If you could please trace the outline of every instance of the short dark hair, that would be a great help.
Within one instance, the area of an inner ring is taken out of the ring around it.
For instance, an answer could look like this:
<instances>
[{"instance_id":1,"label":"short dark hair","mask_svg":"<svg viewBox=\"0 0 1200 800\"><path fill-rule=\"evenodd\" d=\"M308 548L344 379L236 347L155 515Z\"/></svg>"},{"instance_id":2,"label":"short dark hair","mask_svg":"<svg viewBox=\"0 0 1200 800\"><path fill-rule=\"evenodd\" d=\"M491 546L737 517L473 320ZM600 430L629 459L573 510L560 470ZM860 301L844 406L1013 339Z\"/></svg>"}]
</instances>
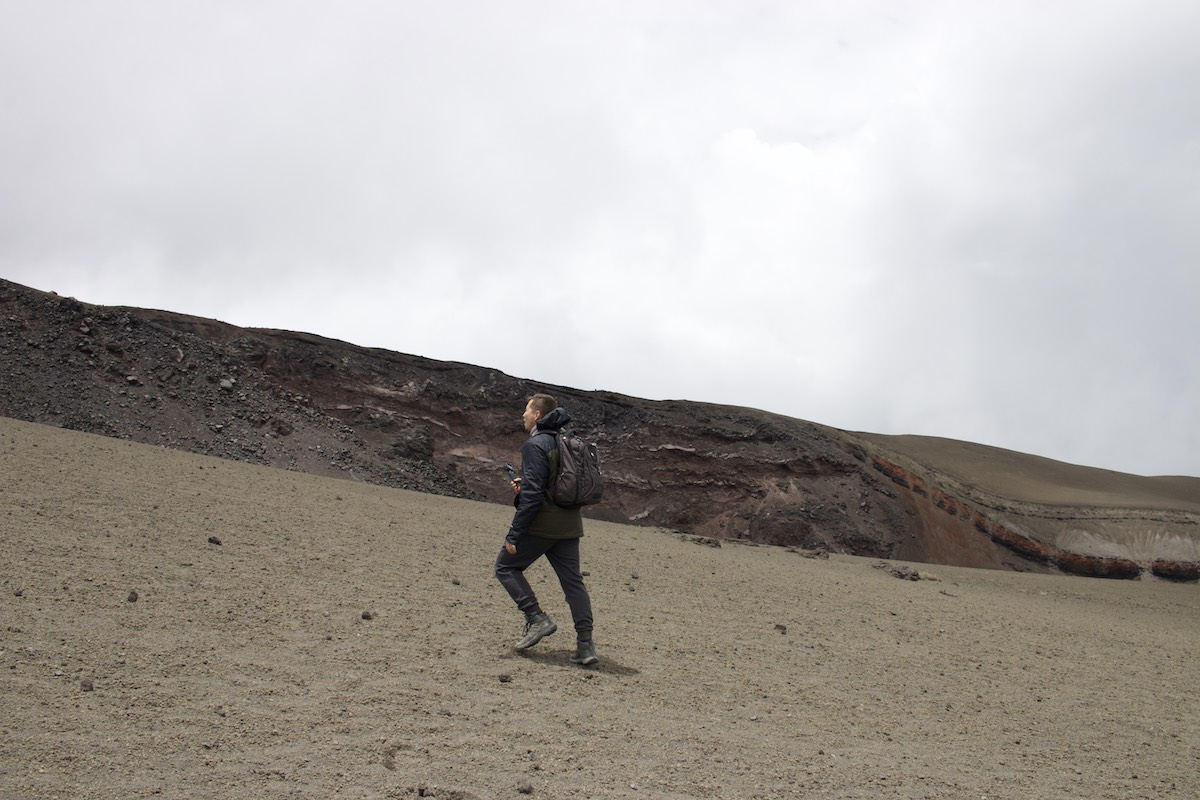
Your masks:
<instances>
[{"instance_id":1,"label":"short dark hair","mask_svg":"<svg viewBox=\"0 0 1200 800\"><path fill-rule=\"evenodd\" d=\"M553 396L543 393L538 393L529 397L526 405L531 405L534 410L539 412L544 416L548 414L557 407L557 401Z\"/></svg>"}]
</instances>

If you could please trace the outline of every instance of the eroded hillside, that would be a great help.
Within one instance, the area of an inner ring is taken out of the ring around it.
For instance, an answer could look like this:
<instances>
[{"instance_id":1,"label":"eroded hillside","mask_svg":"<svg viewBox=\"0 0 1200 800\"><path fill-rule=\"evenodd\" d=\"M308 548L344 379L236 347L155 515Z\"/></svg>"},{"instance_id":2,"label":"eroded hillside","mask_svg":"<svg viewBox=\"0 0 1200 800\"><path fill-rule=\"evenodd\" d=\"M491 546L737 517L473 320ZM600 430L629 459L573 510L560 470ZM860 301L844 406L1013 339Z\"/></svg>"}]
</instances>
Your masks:
<instances>
[{"instance_id":1,"label":"eroded hillside","mask_svg":"<svg viewBox=\"0 0 1200 800\"><path fill-rule=\"evenodd\" d=\"M549 390L569 409L578 431L601 445L607 480L605 503L594 512L605 519L666 527L699 536L967 566L1029 570L1064 569L1082 574L1129 577L1147 572L1177 579L1197 578L1200 479L1175 479L1181 501L1141 508L1136 524L1156 526L1154 535L1137 534L1120 502L1028 502L1005 494L1005 487L971 484L958 460L941 467L935 446L914 459L894 438L855 434L751 409L678 401L653 401L537 383L489 369L369 348L303 333L242 328L164 311L102 307L0 281L0 415L264 465L446 495L507 502L510 495L501 465L516 458L523 436L518 416L526 395ZM1063 479L1059 475L1044 486L1051 499ZM1116 496L1099 486L1100 498Z\"/></svg>"}]
</instances>

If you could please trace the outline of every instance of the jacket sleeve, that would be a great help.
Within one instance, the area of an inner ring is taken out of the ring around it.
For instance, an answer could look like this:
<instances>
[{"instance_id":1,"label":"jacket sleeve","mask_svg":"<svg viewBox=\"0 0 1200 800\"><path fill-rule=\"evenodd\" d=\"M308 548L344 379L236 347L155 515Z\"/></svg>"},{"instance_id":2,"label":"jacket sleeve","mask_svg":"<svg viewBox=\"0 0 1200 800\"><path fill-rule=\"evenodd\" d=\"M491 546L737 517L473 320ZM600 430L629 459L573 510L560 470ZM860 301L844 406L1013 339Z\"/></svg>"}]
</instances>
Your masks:
<instances>
[{"instance_id":1,"label":"jacket sleeve","mask_svg":"<svg viewBox=\"0 0 1200 800\"><path fill-rule=\"evenodd\" d=\"M548 487L550 462L547 453L539 444L547 436L540 435L527 439L521 450L521 489L516 500L516 510L510 527L505 541L515 544L525 535L545 500Z\"/></svg>"}]
</instances>

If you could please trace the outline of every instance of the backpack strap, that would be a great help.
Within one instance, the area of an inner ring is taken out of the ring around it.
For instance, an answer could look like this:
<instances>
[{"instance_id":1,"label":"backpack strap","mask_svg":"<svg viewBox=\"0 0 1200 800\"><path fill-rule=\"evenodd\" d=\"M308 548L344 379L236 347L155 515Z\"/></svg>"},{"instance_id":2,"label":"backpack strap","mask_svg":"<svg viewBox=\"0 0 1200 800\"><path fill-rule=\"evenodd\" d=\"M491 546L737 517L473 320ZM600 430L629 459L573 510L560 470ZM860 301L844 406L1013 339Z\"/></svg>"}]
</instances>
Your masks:
<instances>
[{"instance_id":1,"label":"backpack strap","mask_svg":"<svg viewBox=\"0 0 1200 800\"><path fill-rule=\"evenodd\" d=\"M561 463L558 444L559 436L564 433L560 430L538 430L538 435L543 434L550 437L550 446L542 448L546 455L549 465L544 494L544 499L553 504L551 492L554 484L559 475Z\"/></svg>"}]
</instances>

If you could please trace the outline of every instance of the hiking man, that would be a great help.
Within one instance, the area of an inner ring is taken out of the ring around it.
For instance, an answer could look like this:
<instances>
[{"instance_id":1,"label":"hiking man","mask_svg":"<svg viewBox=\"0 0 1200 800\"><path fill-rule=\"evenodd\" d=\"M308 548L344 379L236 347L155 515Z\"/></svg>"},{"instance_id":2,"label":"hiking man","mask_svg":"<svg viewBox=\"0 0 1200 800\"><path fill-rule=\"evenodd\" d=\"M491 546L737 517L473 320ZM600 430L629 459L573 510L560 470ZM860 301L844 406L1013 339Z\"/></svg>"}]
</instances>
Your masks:
<instances>
[{"instance_id":1,"label":"hiking man","mask_svg":"<svg viewBox=\"0 0 1200 800\"><path fill-rule=\"evenodd\" d=\"M574 664L591 665L598 661L592 637L593 622L590 597L582 579L580 563L580 539L583 535L582 518L579 508L567 509L556 506L548 496L549 483L556 474L559 456L555 433L570 422L569 414L549 394L535 394L529 398L523 414L524 429L531 434L521 448L520 477L513 481L516 512L494 567L495 575L525 615L525 634L515 647L520 651L531 647L557 630L557 626L541 608L534 591L522 573L540 557L544 555L557 575L572 615L577 637L577 649L570 659Z\"/></svg>"}]
</instances>

